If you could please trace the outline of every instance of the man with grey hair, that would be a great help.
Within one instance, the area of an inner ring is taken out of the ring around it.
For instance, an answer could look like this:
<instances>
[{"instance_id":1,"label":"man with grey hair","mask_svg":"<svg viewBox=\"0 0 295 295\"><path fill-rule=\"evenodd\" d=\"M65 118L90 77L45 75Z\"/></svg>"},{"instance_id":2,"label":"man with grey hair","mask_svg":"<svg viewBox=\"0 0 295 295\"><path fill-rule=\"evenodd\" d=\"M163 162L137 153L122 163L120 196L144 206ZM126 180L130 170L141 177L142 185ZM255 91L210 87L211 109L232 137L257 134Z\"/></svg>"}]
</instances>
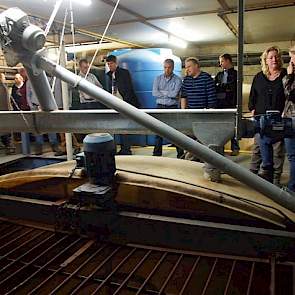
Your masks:
<instances>
[{"instance_id":1,"label":"man with grey hair","mask_svg":"<svg viewBox=\"0 0 295 295\"><path fill-rule=\"evenodd\" d=\"M153 90L152 95L156 98L157 108L160 109L177 109L179 106L179 94L181 87L182 81L180 77L173 73L174 67L174 61L171 59L166 59L163 65L164 69L164 73L156 77L153 84ZM157 135L155 139L155 144L153 154L155 156L162 156L162 147L163 139ZM177 152L177 158L181 158L183 154L183 150L177 147L176 146Z\"/></svg>"}]
</instances>

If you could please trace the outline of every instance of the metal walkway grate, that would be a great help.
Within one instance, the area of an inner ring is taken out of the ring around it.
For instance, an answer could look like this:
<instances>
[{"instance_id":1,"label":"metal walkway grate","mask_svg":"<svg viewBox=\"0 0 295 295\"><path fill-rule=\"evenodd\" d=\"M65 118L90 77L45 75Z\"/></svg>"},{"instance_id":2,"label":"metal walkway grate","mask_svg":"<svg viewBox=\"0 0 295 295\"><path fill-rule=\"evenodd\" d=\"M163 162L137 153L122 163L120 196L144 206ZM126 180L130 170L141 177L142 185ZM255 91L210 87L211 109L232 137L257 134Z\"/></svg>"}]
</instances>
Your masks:
<instances>
[{"instance_id":1,"label":"metal walkway grate","mask_svg":"<svg viewBox=\"0 0 295 295\"><path fill-rule=\"evenodd\" d=\"M261 295L268 294L285 295L292 294L292 266L279 264L273 265L263 260L220 256L209 254L205 254L141 246L125 246L103 243L99 243L89 239L68 235L0 221L0 294L116 294L170 294L215 295ZM276 290L270 288L272 275L274 279Z\"/></svg>"}]
</instances>

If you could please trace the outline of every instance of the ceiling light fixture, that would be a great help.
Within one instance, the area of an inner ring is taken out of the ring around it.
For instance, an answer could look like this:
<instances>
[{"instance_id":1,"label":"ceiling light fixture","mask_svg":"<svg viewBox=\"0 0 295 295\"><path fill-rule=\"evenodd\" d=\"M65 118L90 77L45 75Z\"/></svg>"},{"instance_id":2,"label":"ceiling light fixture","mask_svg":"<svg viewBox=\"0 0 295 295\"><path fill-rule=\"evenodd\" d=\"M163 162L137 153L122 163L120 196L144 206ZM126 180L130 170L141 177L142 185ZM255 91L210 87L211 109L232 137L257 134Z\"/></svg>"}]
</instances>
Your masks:
<instances>
[{"instance_id":1,"label":"ceiling light fixture","mask_svg":"<svg viewBox=\"0 0 295 295\"><path fill-rule=\"evenodd\" d=\"M168 41L171 45L181 48L187 48L188 43L182 39L176 37L172 35L169 35L168 37Z\"/></svg>"},{"instance_id":2,"label":"ceiling light fixture","mask_svg":"<svg viewBox=\"0 0 295 295\"><path fill-rule=\"evenodd\" d=\"M71 1L75 3L77 3L84 6L89 6L93 3L92 2L91 0L71 0ZM45 2L47 2L47 0L42 0ZM66 0L69 2L70 0Z\"/></svg>"},{"instance_id":3,"label":"ceiling light fixture","mask_svg":"<svg viewBox=\"0 0 295 295\"><path fill-rule=\"evenodd\" d=\"M93 3L92 2L91 0L72 0L73 2L78 3L84 6L89 6Z\"/></svg>"}]
</instances>

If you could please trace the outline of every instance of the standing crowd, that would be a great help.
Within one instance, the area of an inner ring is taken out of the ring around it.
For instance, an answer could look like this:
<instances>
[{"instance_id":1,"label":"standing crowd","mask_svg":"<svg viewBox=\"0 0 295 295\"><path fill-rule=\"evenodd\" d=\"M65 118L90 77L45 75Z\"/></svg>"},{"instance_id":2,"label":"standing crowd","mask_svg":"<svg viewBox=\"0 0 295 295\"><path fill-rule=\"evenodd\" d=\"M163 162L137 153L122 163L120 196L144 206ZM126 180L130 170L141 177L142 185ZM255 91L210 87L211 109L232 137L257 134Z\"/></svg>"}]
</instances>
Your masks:
<instances>
[{"instance_id":1,"label":"standing crowd","mask_svg":"<svg viewBox=\"0 0 295 295\"><path fill-rule=\"evenodd\" d=\"M222 71L218 72L214 81L209 74L201 70L199 60L191 56L185 60L185 67L186 75L182 81L173 72L174 62L170 59L165 60L164 65L164 73L154 80L153 94L156 98L158 108L180 108L184 109L225 108L235 108L237 103L237 72L234 68L230 54L224 54L219 57L219 61ZM276 111L280 113L282 117L295 117L295 82L294 78L295 64L295 45L289 50L290 62L287 69L283 68L283 61L279 47L273 46L266 49L261 56L261 62L262 70L255 75L251 88L248 106L255 120L259 120L261 115L265 114L269 111ZM278 186L281 186L280 182L283 169L285 154L286 149L290 167L288 190L295 193L295 136L290 138L261 136L258 132L254 137L254 142L250 166L250 171L273 183ZM156 156L162 156L162 139L158 137L157 138L153 154ZM231 139L231 145L232 155L237 155L239 152L239 145L238 141L235 137ZM177 156L182 157L183 153L177 147Z\"/></svg>"},{"instance_id":2,"label":"standing crowd","mask_svg":"<svg viewBox=\"0 0 295 295\"><path fill-rule=\"evenodd\" d=\"M214 80L208 73L202 71L199 60L194 57L190 57L185 60L185 77L182 79L174 73L174 59L166 59L163 64L163 73L155 78L152 93L156 100L156 107L160 109L178 109L235 108L237 103L237 72L234 68L231 55L224 54L219 57L221 71L217 73ZM254 76L249 98L249 109L256 120L268 111L277 111L284 117L295 117L295 82L294 78L295 46L290 49L290 62L287 69L283 69L283 63L280 51L278 47L273 46L266 49L261 56L262 70ZM288 159L290 163L290 178L288 186L288 190L295 191L295 138L273 138L255 133L253 149L250 166L250 171L279 186L283 167L286 147ZM118 66L117 58L113 55L108 55L106 62L109 70L106 74L107 78L107 88L109 92L128 103L136 107L140 107L139 101L136 96L129 71ZM25 69L21 69L15 76L15 83L13 87L10 102L14 110L35 110L39 108L38 103L26 74ZM96 99L80 91L79 96L81 109L102 109L107 108ZM79 61L79 75L99 87L103 87L95 75L88 73L89 63L85 58ZM118 154L123 155L132 155L130 136L125 134L120 136L121 148ZM0 95L6 99L1 99L0 110L8 110L9 101L5 84L5 78L2 74L0 81ZM60 148L56 134L48 134L48 138L55 155L60 155L64 153ZM163 140L160 136L156 136L153 156L161 156ZM12 142L9 134L1 134L1 140L9 152L13 150ZM239 142L234 136L231 140L231 155L239 155ZM42 153L43 135L35 135L35 141L38 155ZM178 158L191 159L181 148L176 147ZM65 137L60 135L61 141Z\"/></svg>"},{"instance_id":3,"label":"standing crowd","mask_svg":"<svg viewBox=\"0 0 295 295\"><path fill-rule=\"evenodd\" d=\"M153 85L153 96L156 98L157 108L164 109L173 109L177 108L186 109L196 109L217 108L221 109L228 108L235 108L237 103L237 72L233 66L231 54L224 54L219 57L219 63L222 71L218 72L214 80L208 73L201 70L200 61L194 57L190 57L185 60L185 76L183 80L174 73L174 62L171 58L164 61L164 73L156 78ZM153 155L156 156L162 156L162 139L157 135ZM231 140L231 155L238 155L240 147L237 140L234 136ZM177 151L177 157L180 158L184 157L189 160L194 160L195 156L189 153L185 154L180 148L176 147Z\"/></svg>"}]
</instances>

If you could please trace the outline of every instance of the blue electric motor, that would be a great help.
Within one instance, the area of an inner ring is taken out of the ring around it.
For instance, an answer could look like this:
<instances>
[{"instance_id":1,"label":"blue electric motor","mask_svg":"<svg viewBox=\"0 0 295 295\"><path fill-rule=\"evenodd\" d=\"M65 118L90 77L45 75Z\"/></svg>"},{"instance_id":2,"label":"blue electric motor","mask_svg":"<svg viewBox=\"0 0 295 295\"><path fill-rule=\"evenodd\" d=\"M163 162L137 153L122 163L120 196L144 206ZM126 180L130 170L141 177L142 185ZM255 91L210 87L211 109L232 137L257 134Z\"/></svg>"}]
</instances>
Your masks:
<instances>
[{"instance_id":1,"label":"blue electric motor","mask_svg":"<svg viewBox=\"0 0 295 295\"><path fill-rule=\"evenodd\" d=\"M115 160L116 148L113 138L110 134L104 133L100 134L96 133L87 135L83 141L84 152L85 158L84 157L86 172L90 183L93 184L105 186L112 185L116 168Z\"/></svg>"}]
</instances>

